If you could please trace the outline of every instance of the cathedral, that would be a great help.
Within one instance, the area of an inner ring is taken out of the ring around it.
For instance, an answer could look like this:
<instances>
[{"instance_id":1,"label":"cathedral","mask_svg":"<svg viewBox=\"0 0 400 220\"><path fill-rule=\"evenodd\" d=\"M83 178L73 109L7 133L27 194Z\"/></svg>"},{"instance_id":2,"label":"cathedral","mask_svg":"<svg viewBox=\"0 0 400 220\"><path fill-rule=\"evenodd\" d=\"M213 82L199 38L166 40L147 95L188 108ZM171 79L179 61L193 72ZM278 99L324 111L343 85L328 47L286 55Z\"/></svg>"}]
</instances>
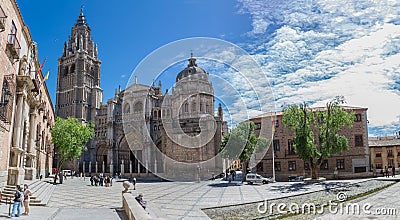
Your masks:
<instances>
[{"instance_id":1,"label":"cathedral","mask_svg":"<svg viewBox=\"0 0 400 220\"><path fill-rule=\"evenodd\" d=\"M71 35L68 37L68 41L64 43L62 55L58 60L58 71L56 97L56 116L63 118L74 117L84 122L94 122L94 119L101 106L103 90L100 87L100 68L101 62L98 57L98 49L91 35L91 30L87 23L82 10L76 22L71 31ZM88 151L84 152L80 160L89 162L94 160L96 150L92 140L88 145ZM66 164L66 167L71 169L75 168L70 164Z\"/></svg>"},{"instance_id":2,"label":"cathedral","mask_svg":"<svg viewBox=\"0 0 400 220\"><path fill-rule=\"evenodd\" d=\"M220 104L216 115L214 115L214 93L212 85L208 78L208 73L203 69L197 66L195 57L191 56L188 60L188 66L177 75L175 84L170 94L167 89L163 94L161 82L150 86L139 84L137 79L123 91L117 90L114 98L108 100L107 104L102 106L96 119L95 140L97 151L97 163L105 166L105 172L129 174L137 176L151 176L155 175L169 180L191 180L209 178L214 174L223 172L222 159L217 156L222 139L227 132L227 123L223 119L223 112Z\"/></svg>"}]
</instances>

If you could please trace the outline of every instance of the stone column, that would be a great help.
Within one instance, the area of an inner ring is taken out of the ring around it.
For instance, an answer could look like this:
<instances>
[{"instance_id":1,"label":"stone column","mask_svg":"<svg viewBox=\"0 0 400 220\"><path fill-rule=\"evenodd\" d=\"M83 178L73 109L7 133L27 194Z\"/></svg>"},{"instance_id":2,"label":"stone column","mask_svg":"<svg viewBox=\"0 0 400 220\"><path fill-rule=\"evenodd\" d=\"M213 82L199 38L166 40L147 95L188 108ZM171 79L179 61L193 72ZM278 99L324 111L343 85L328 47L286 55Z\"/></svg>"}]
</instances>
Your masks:
<instances>
[{"instance_id":1,"label":"stone column","mask_svg":"<svg viewBox=\"0 0 400 220\"><path fill-rule=\"evenodd\" d=\"M83 167L82 171L85 177L85 161L82 161L82 167L83 165L82 169Z\"/></svg>"},{"instance_id":2,"label":"stone column","mask_svg":"<svg viewBox=\"0 0 400 220\"><path fill-rule=\"evenodd\" d=\"M113 162L111 159L110 168L110 176L113 176Z\"/></svg>"},{"instance_id":3,"label":"stone column","mask_svg":"<svg viewBox=\"0 0 400 220\"><path fill-rule=\"evenodd\" d=\"M157 161L155 158L154 165L154 172L156 175L157 171Z\"/></svg>"},{"instance_id":4,"label":"stone column","mask_svg":"<svg viewBox=\"0 0 400 220\"><path fill-rule=\"evenodd\" d=\"M33 152L35 144L36 126L35 127L36 111L35 107L34 109L31 109L30 116L30 122L29 131L30 129L29 136L29 141L27 151L29 153Z\"/></svg>"},{"instance_id":5,"label":"stone column","mask_svg":"<svg viewBox=\"0 0 400 220\"><path fill-rule=\"evenodd\" d=\"M102 173L105 173L105 164L103 160L102 165Z\"/></svg>"},{"instance_id":6,"label":"stone column","mask_svg":"<svg viewBox=\"0 0 400 220\"><path fill-rule=\"evenodd\" d=\"M13 147L20 147L19 144L20 143L22 118L23 114L23 107L24 97L23 93L17 95L17 100L16 117L14 125L13 142Z\"/></svg>"},{"instance_id":7,"label":"stone column","mask_svg":"<svg viewBox=\"0 0 400 220\"><path fill-rule=\"evenodd\" d=\"M147 157L145 163L146 170L146 174L148 174L148 162Z\"/></svg>"},{"instance_id":8,"label":"stone column","mask_svg":"<svg viewBox=\"0 0 400 220\"><path fill-rule=\"evenodd\" d=\"M125 173L124 166L124 160L122 160L121 163L121 174L124 174Z\"/></svg>"},{"instance_id":9,"label":"stone column","mask_svg":"<svg viewBox=\"0 0 400 220\"><path fill-rule=\"evenodd\" d=\"M130 160L129 168L130 172L131 177L132 175L132 161Z\"/></svg>"},{"instance_id":10,"label":"stone column","mask_svg":"<svg viewBox=\"0 0 400 220\"><path fill-rule=\"evenodd\" d=\"M137 170L138 176L140 176L141 165L138 160L138 172Z\"/></svg>"},{"instance_id":11,"label":"stone column","mask_svg":"<svg viewBox=\"0 0 400 220\"><path fill-rule=\"evenodd\" d=\"M35 155L34 152L36 130L35 121L36 117L35 108L33 108L30 113L29 122L29 128L28 141L27 139L28 145L26 151L27 152L26 157L25 171L25 175L24 179L27 180L32 180L35 175L36 177L36 171L34 168L33 164Z\"/></svg>"},{"instance_id":12,"label":"stone column","mask_svg":"<svg viewBox=\"0 0 400 220\"><path fill-rule=\"evenodd\" d=\"M96 160L95 167L95 172L97 175L98 171L98 162Z\"/></svg>"}]
</instances>

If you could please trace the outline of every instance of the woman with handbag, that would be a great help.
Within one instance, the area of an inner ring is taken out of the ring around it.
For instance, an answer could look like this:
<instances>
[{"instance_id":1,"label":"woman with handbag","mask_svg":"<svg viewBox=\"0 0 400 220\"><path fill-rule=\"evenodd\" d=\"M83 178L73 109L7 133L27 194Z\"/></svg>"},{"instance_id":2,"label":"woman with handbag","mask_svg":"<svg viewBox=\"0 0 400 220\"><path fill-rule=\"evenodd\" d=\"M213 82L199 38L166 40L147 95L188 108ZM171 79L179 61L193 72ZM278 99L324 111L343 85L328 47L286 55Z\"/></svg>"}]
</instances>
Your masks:
<instances>
[{"instance_id":1,"label":"woman with handbag","mask_svg":"<svg viewBox=\"0 0 400 220\"><path fill-rule=\"evenodd\" d=\"M24 211L23 215L29 215L30 207L29 208L30 197L32 194L32 192L28 189L28 185L26 184L24 184L24 197L23 204L25 209L25 213Z\"/></svg>"}]
</instances>

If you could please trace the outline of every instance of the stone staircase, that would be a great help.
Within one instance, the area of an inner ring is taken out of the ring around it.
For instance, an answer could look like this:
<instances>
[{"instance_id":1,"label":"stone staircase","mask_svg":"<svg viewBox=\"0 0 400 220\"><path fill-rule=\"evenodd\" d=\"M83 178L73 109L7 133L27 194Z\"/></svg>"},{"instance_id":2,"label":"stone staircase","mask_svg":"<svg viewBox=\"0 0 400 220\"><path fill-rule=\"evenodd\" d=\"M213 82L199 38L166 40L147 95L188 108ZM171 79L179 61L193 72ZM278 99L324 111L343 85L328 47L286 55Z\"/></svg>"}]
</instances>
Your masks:
<instances>
[{"instance_id":1,"label":"stone staircase","mask_svg":"<svg viewBox=\"0 0 400 220\"><path fill-rule=\"evenodd\" d=\"M46 206L56 186L45 181L34 180L29 182L28 181L29 188L32 192L31 200L30 201L30 205L35 206ZM1 193L2 194L2 198L0 201L2 203L6 203L6 198L13 200L15 191L16 190L16 186L12 186L6 185L8 186L5 186Z\"/></svg>"}]
</instances>

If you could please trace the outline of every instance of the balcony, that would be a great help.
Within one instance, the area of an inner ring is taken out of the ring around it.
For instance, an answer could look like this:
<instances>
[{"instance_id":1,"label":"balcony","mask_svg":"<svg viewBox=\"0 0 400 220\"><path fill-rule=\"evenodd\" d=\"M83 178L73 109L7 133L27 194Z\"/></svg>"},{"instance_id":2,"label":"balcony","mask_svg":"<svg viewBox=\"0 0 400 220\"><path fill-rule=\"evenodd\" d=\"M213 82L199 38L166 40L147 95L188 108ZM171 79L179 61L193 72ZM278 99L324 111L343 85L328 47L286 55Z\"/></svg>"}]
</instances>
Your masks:
<instances>
[{"instance_id":1,"label":"balcony","mask_svg":"<svg viewBox=\"0 0 400 220\"><path fill-rule=\"evenodd\" d=\"M5 20L7 17L4 12L2 8L1 7L0 5L0 32L4 31L5 29Z\"/></svg>"},{"instance_id":2,"label":"balcony","mask_svg":"<svg viewBox=\"0 0 400 220\"><path fill-rule=\"evenodd\" d=\"M9 34L8 37L7 43L6 47L10 54L11 58L18 60L19 59L19 55L21 47L16 36L16 34Z\"/></svg>"}]
</instances>

